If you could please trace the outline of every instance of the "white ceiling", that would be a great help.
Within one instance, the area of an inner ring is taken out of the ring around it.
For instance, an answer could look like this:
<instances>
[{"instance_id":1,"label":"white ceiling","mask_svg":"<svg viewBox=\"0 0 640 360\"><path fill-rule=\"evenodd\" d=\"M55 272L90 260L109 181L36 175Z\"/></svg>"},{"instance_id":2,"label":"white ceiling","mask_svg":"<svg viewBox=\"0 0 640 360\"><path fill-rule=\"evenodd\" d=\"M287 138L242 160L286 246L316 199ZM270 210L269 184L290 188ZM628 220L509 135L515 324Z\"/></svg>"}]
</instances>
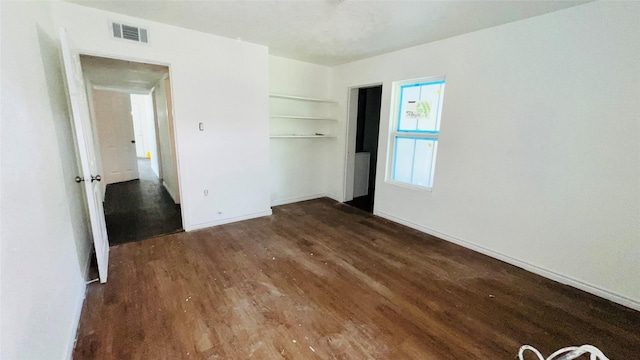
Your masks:
<instances>
[{"instance_id":1,"label":"white ceiling","mask_svg":"<svg viewBox=\"0 0 640 360\"><path fill-rule=\"evenodd\" d=\"M269 47L271 54L325 65L336 65L416 45L434 41L551 12L581 4L588 1L418 1L309 0L289 1L266 0L254 1L159 1L155 0L135 1L104 1L70 0L83 5L227 37L265 45ZM153 39L153 28L149 37Z\"/></svg>"},{"instance_id":2,"label":"white ceiling","mask_svg":"<svg viewBox=\"0 0 640 360\"><path fill-rule=\"evenodd\" d=\"M85 55L81 55L81 60L83 75L95 86L117 90L123 90L148 93L161 78L168 72L168 68L164 66L140 63L120 60L91 56Z\"/></svg>"}]
</instances>

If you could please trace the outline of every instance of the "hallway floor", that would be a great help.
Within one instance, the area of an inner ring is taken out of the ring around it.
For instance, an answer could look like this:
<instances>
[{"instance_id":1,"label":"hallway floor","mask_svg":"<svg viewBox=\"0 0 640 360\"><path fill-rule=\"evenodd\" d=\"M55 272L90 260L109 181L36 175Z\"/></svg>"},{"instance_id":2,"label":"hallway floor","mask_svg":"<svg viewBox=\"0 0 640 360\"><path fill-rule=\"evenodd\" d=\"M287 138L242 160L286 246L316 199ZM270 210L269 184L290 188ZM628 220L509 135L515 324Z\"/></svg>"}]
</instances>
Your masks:
<instances>
[{"instance_id":1,"label":"hallway floor","mask_svg":"<svg viewBox=\"0 0 640 360\"><path fill-rule=\"evenodd\" d=\"M182 231L182 224L180 206L175 203L158 178L152 171L149 159L138 159L138 166L140 179L119 183L107 185L104 207L107 229L110 245L115 245L142 240L152 237Z\"/></svg>"}]
</instances>

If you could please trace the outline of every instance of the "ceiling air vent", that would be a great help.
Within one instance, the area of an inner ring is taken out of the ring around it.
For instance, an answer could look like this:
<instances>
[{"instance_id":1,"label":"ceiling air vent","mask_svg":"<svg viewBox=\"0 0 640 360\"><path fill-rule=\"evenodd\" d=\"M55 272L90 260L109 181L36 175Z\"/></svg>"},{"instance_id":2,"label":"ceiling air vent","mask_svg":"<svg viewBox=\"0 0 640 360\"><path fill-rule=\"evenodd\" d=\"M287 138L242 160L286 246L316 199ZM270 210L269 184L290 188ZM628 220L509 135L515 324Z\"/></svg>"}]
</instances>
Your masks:
<instances>
[{"instance_id":1,"label":"ceiling air vent","mask_svg":"<svg viewBox=\"0 0 640 360\"><path fill-rule=\"evenodd\" d=\"M114 38L130 40L143 43L148 43L148 33L147 29L140 28L133 26L112 22L112 34Z\"/></svg>"}]
</instances>

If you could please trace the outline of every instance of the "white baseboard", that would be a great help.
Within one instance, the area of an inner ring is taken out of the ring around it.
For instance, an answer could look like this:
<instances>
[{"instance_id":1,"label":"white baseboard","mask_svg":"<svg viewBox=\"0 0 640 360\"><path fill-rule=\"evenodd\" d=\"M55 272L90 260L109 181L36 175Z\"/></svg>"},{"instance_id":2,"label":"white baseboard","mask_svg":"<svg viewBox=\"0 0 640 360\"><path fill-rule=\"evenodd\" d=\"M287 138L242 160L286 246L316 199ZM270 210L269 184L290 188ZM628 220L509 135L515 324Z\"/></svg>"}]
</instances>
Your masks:
<instances>
[{"instance_id":1,"label":"white baseboard","mask_svg":"<svg viewBox=\"0 0 640 360\"><path fill-rule=\"evenodd\" d=\"M68 344L65 359L72 360L73 354L74 349L77 338L80 322L83 305L86 295L86 282L84 277L79 280L76 299L74 306L74 316L71 323L72 325L72 329L70 329L70 343Z\"/></svg>"},{"instance_id":2,"label":"white baseboard","mask_svg":"<svg viewBox=\"0 0 640 360\"><path fill-rule=\"evenodd\" d=\"M271 209L261 212L244 215L235 217L227 218L221 220L203 223L196 224L186 227L184 231L191 231L209 227L246 220L260 217L273 215Z\"/></svg>"},{"instance_id":3,"label":"white baseboard","mask_svg":"<svg viewBox=\"0 0 640 360\"><path fill-rule=\"evenodd\" d=\"M343 202L341 198L338 196L334 194L327 193L322 195L324 195L324 197L327 197L338 202Z\"/></svg>"},{"instance_id":4,"label":"white baseboard","mask_svg":"<svg viewBox=\"0 0 640 360\"><path fill-rule=\"evenodd\" d=\"M449 235L427 228L409 221L402 219L381 211L374 211L374 214L381 217L406 226L475 251L518 267L528 271L558 282L584 291L619 304L636 310L640 311L640 302L611 292L580 280L554 272L554 271L537 266L514 258L489 249Z\"/></svg>"},{"instance_id":5,"label":"white baseboard","mask_svg":"<svg viewBox=\"0 0 640 360\"><path fill-rule=\"evenodd\" d=\"M271 206L276 206L305 201L310 200L326 197L338 202L342 202L338 196L333 194L327 193L321 193L317 194L291 198L285 199L275 200L271 202Z\"/></svg>"},{"instance_id":6,"label":"white baseboard","mask_svg":"<svg viewBox=\"0 0 640 360\"><path fill-rule=\"evenodd\" d=\"M288 204L298 202L310 200L320 198L327 196L327 194L323 193L319 193L321 194L316 194L303 196L292 198L282 199L278 200L274 200L271 202L271 206L276 206Z\"/></svg>"}]
</instances>

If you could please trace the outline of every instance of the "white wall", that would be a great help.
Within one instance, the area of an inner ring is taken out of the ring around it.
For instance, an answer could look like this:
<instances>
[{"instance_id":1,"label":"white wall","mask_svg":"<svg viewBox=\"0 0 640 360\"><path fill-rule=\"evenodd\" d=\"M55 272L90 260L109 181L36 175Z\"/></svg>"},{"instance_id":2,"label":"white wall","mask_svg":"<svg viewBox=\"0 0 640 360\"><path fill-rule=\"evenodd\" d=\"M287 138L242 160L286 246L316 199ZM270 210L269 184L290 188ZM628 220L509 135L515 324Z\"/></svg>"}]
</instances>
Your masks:
<instances>
[{"instance_id":1,"label":"white wall","mask_svg":"<svg viewBox=\"0 0 640 360\"><path fill-rule=\"evenodd\" d=\"M329 181L327 170L335 157L337 141L328 139L271 139L271 200L273 205L281 204L329 195L336 197L327 193ZM271 93L323 99L331 99L331 68L314 64L273 56L269 56L269 89ZM294 115L317 116L324 114L335 117L335 105L320 103L275 99L271 99L271 113L279 115ZM316 132L327 133L335 132L335 124L325 121L271 118L271 132L277 134L289 133L304 134L312 134Z\"/></svg>"},{"instance_id":2,"label":"white wall","mask_svg":"<svg viewBox=\"0 0 640 360\"><path fill-rule=\"evenodd\" d=\"M44 2L23 3L2 1L1 8L1 135L1 162L2 182L0 207L1 211L0 312L1 316L0 359L61 359L70 358L85 289L83 276L89 256L88 233L82 203L82 188L72 180L77 173L73 136L68 115L65 91L63 85L57 33L51 23L49 4Z\"/></svg>"},{"instance_id":3,"label":"white wall","mask_svg":"<svg viewBox=\"0 0 640 360\"><path fill-rule=\"evenodd\" d=\"M640 140L639 135L640 61L640 3L596 2L550 14L335 67L334 94L342 103L342 116L346 115L347 87L383 82L382 116L375 207L376 213L503 259L507 261L633 307L640 309L640 244ZM443 74L447 82L443 108L441 133L433 192L421 191L385 183L392 81ZM344 153L336 158L334 192L342 193Z\"/></svg>"},{"instance_id":4,"label":"white wall","mask_svg":"<svg viewBox=\"0 0 640 360\"><path fill-rule=\"evenodd\" d=\"M56 3L52 5L56 25L65 27L77 46L85 53L101 56L116 56L130 60L169 65L172 84L176 128L178 164L184 225L187 230L263 215L270 214L269 183L264 180L269 178L268 55L266 47L207 34L67 3ZM107 25L110 19L149 28L150 44L144 45L111 39ZM205 131L198 131L198 122L204 122ZM206 188L209 195L203 196Z\"/></svg>"}]
</instances>

